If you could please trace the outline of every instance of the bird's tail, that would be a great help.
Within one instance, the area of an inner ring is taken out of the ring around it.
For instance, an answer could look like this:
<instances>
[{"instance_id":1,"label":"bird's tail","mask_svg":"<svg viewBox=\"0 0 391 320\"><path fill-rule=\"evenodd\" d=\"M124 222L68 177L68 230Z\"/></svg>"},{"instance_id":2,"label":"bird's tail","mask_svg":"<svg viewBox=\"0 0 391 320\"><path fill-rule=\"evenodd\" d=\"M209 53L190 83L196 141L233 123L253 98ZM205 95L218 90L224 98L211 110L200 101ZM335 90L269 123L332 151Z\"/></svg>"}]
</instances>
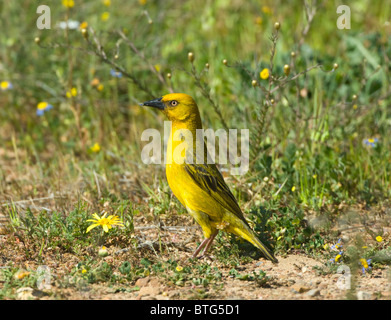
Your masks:
<instances>
[{"instance_id":1,"label":"bird's tail","mask_svg":"<svg viewBox=\"0 0 391 320\"><path fill-rule=\"evenodd\" d=\"M235 228L234 234L235 233L251 243L259 249L260 249L264 256L270 260L274 263L278 263L278 261L265 245L260 241L254 231L251 230L250 227L246 226L245 228Z\"/></svg>"}]
</instances>

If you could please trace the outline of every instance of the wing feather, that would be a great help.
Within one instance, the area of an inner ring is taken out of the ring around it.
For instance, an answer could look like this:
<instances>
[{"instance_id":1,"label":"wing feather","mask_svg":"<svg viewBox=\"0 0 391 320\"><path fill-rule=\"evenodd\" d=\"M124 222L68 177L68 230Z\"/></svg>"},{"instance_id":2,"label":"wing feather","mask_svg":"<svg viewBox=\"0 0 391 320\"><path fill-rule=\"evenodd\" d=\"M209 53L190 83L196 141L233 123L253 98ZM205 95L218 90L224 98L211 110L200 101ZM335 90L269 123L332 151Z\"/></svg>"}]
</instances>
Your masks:
<instances>
[{"instance_id":1,"label":"wing feather","mask_svg":"<svg viewBox=\"0 0 391 320\"><path fill-rule=\"evenodd\" d=\"M216 201L223 207L227 210L234 214L243 221L247 223L239 206L234 196L225 182L223 177L217 168L215 164L191 164L185 163L185 170L197 185L205 191Z\"/></svg>"}]
</instances>

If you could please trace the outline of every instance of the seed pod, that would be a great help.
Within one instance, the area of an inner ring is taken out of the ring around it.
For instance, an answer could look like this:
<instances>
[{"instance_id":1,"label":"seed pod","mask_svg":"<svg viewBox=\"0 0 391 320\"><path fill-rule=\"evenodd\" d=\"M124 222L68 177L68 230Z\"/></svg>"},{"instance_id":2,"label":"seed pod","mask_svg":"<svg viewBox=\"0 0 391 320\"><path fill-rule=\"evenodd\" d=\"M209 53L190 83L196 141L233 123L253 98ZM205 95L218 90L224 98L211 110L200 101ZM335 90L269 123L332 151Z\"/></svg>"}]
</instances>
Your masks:
<instances>
[{"instance_id":1,"label":"seed pod","mask_svg":"<svg viewBox=\"0 0 391 320\"><path fill-rule=\"evenodd\" d=\"M228 63L228 62L225 58L222 62L226 67Z\"/></svg>"},{"instance_id":2,"label":"seed pod","mask_svg":"<svg viewBox=\"0 0 391 320\"><path fill-rule=\"evenodd\" d=\"M255 87L258 85L257 81L256 80L252 80L252 86Z\"/></svg>"},{"instance_id":3,"label":"seed pod","mask_svg":"<svg viewBox=\"0 0 391 320\"><path fill-rule=\"evenodd\" d=\"M104 247L103 247L99 249L98 254L100 257L105 257L109 255L109 254L106 248Z\"/></svg>"},{"instance_id":4,"label":"seed pod","mask_svg":"<svg viewBox=\"0 0 391 320\"><path fill-rule=\"evenodd\" d=\"M167 73L167 78L170 79L171 79L172 76L171 73Z\"/></svg>"},{"instance_id":5,"label":"seed pod","mask_svg":"<svg viewBox=\"0 0 391 320\"><path fill-rule=\"evenodd\" d=\"M193 52L189 52L188 55L188 59L192 64L195 58Z\"/></svg>"},{"instance_id":6,"label":"seed pod","mask_svg":"<svg viewBox=\"0 0 391 320\"><path fill-rule=\"evenodd\" d=\"M275 22L274 27L276 30L279 30L281 26L279 22Z\"/></svg>"},{"instance_id":7,"label":"seed pod","mask_svg":"<svg viewBox=\"0 0 391 320\"><path fill-rule=\"evenodd\" d=\"M287 76L289 76L290 72L290 67L287 63L285 66L284 64L284 74Z\"/></svg>"},{"instance_id":8,"label":"seed pod","mask_svg":"<svg viewBox=\"0 0 391 320\"><path fill-rule=\"evenodd\" d=\"M88 39L88 30L86 29L82 29L81 32L84 38L87 39Z\"/></svg>"},{"instance_id":9,"label":"seed pod","mask_svg":"<svg viewBox=\"0 0 391 320\"><path fill-rule=\"evenodd\" d=\"M41 41L39 37L35 37L34 41L36 44L40 44L40 40Z\"/></svg>"}]
</instances>

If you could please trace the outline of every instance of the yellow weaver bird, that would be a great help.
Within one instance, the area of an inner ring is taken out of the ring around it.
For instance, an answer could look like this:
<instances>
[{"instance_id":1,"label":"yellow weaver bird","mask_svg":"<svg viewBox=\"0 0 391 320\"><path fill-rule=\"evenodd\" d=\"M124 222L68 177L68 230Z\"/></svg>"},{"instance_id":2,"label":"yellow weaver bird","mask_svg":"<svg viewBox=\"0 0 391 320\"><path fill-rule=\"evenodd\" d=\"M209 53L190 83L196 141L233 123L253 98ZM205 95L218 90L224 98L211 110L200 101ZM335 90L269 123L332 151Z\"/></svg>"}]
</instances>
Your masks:
<instances>
[{"instance_id":1,"label":"yellow weaver bird","mask_svg":"<svg viewBox=\"0 0 391 320\"><path fill-rule=\"evenodd\" d=\"M261 250L264 255L274 263L279 262L259 239L247 222L235 198L226 184L223 177L214 163L210 164L206 147L204 141L197 136L196 129L202 129L200 114L196 103L191 96L181 93L174 93L139 104L143 106L153 107L162 111L172 123L171 131L167 146L166 173L168 183L173 193L186 208L188 212L202 228L205 239L194 252L193 258L197 257L203 248L202 256L206 253L220 229L237 235L248 241Z\"/></svg>"}]
</instances>

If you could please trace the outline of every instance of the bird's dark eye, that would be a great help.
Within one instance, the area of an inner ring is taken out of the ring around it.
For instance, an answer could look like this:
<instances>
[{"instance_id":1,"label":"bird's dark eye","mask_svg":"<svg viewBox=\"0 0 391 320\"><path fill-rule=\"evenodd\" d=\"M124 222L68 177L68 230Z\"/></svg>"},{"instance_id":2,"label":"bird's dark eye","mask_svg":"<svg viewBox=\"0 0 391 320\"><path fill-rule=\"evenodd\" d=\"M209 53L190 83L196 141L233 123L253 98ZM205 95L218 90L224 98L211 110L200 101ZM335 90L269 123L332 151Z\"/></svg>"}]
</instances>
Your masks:
<instances>
[{"instance_id":1,"label":"bird's dark eye","mask_svg":"<svg viewBox=\"0 0 391 320\"><path fill-rule=\"evenodd\" d=\"M170 100L170 104L173 108L174 107L178 105L178 101L174 100L172 100L171 102Z\"/></svg>"}]
</instances>

